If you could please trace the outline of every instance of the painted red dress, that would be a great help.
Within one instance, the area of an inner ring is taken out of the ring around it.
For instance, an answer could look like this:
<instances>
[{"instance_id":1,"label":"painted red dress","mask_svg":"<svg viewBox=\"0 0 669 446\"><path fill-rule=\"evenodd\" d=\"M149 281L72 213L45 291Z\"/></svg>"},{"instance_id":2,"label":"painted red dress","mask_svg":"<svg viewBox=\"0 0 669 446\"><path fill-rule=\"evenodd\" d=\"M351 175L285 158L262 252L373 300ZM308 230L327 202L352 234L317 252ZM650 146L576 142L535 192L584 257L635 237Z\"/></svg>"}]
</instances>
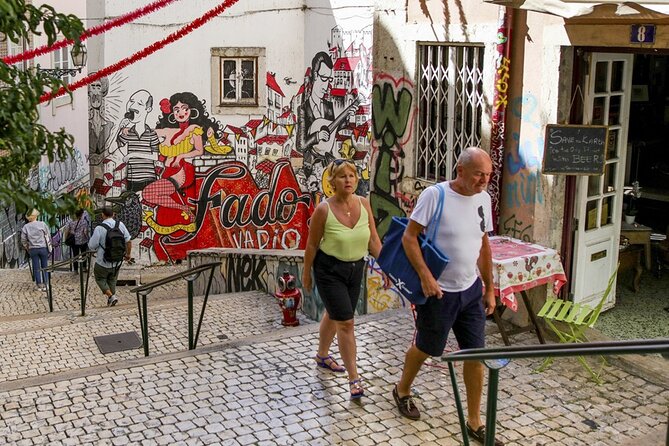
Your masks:
<instances>
[{"instance_id":1,"label":"painted red dress","mask_svg":"<svg viewBox=\"0 0 669 446\"><path fill-rule=\"evenodd\" d=\"M189 160L182 159L175 165L169 165L171 160L180 155L186 154L194 150L193 139L202 137L203 131L201 127L195 127L188 135L179 142L174 144L160 144L159 149L161 156L165 163L165 167L161 175L160 185L164 189L158 189L159 193L164 193L163 200L155 200L153 194L145 194L146 202L159 201L156 205L155 217L151 211L146 213L145 220L148 226L154 230L154 249L158 258L162 260L170 260L163 244L178 239L187 233L195 232L197 228L194 216L194 201L197 197L195 174L195 168ZM156 193L156 187L148 192Z\"/></svg>"}]
</instances>

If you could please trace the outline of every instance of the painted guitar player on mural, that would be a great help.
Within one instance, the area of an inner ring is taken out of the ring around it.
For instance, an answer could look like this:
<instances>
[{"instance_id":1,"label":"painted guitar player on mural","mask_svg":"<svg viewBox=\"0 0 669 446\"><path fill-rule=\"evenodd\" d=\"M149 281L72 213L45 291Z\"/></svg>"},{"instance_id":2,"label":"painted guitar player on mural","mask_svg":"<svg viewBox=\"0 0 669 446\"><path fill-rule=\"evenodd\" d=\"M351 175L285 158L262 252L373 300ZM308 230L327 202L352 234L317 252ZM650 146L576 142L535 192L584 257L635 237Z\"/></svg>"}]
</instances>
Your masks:
<instances>
[{"instance_id":1,"label":"painted guitar player on mural","mask_svg":"<svg viewBox=\"0 0 669 446\"><path fill-rule=\"evenodd\" d=\"M318 178L322 175L325 167L333 160L340 157L335 151L337 133L348 124L350 117L354 115L358 107L359 101L358 97L335 118L334 104L329 98L331 86L334 80L333 71L333 63L330 55L324 52L319 52L313 57L308 77L310 82L307 86L303 101L298 110L299 129L297 146L304 155L304 164L307 178L314 173Z\"/></svg>"}]
</instances>

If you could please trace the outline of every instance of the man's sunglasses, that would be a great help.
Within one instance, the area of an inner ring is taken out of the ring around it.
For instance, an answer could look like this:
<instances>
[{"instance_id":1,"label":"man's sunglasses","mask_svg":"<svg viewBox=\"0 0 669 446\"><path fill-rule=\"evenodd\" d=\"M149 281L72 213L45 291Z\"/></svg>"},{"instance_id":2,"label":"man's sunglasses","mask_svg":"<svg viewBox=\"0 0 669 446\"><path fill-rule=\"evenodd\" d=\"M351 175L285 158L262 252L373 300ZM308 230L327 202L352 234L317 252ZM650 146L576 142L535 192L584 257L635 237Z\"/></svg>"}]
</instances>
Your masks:
<instances>
[{"instance_id":1,"label":"man's sunglasses","mask_svg":"<svg viewBox=\"0 0 669 446\"><path fill-rule=\"evenodd\" d=\"M322 82L327 82L329 83L333 81L333 77L331 76L324 76L319 73L318 72L318 76Z\"/></svg>"}]
</instances>

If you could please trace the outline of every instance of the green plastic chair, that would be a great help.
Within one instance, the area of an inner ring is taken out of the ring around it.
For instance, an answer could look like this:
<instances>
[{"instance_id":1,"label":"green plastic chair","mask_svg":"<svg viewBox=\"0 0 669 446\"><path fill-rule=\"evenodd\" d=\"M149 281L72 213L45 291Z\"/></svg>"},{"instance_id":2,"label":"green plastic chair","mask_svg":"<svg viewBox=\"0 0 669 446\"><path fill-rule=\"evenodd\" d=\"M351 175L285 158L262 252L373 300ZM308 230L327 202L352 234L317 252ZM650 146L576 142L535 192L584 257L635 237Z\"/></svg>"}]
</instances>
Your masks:
<instances>
[{"instance_id":1,"label":"green plastic chair","mask_svg":"<svg viewBox=\"0 0 669 446\"><path fill-rule=\"evenodd\" d=\"M585 335L586 330L594 326L613 287L618 269L618 265L609 279L607 287L596 307L593 308L585 304L574 304L573 302L549 297L537 315L542 318L559 339L560 343L576 343L587 342ZM589 373L594 382L602 385L601 373L606 362L604 357L601 357L601 364L597 373L592 369L583 356L577 356L578 360ZM553 363L554 358L546 358L537 370L540 373ZM559 329L555 321L559 322L562 327L566 325L567 329Z\"/></svg>"}]
</instances>

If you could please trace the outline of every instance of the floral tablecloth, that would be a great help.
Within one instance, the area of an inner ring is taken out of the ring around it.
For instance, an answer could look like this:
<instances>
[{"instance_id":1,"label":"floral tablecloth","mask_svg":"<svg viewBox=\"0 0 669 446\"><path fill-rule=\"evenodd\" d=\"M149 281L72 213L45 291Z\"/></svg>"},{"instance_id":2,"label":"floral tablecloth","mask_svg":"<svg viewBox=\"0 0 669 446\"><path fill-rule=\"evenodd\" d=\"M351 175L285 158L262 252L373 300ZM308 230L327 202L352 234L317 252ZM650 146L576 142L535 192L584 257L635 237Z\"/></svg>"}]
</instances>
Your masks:
<instances>
[{"instance_id":1,"label":"floral tablecloth","mask_svg":"<svg viewBox=\"0 0 669 446\"><path fill-rule=\"evenodd\" d=\"M514 311L517 311L517 300L514 293L552 282L554 291L556 295L567 280L557 251L538 245L507 237L495 236L490 238L493 262L493 275L495 290L495 295L500 296L501 303Z\"/></svg>"}]
</instances>

